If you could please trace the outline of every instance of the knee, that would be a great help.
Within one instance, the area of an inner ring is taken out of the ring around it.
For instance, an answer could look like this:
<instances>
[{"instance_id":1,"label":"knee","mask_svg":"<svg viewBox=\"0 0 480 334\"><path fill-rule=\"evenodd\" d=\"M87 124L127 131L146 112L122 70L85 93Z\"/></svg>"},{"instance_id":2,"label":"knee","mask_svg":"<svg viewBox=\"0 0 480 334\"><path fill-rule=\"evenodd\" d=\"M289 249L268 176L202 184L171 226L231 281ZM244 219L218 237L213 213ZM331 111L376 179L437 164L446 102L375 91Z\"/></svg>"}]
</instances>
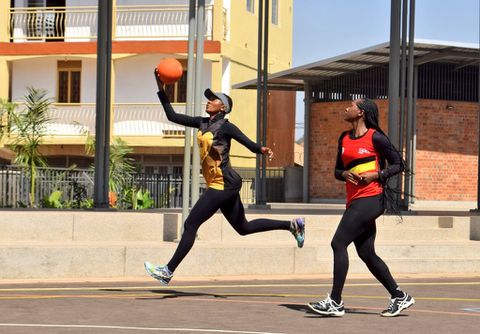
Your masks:
<instances>
[{"instance_id":1,"label":"knee","mask_svg":"<svg viewBox=\"0 0 480 334\"><path fill-rule=\"evenodd\" d=\"M197 223L196 225L195 222L191 220L187 219L184 224L183 227L183 233L186 233L190 234L192 233L196 234L196 233L198 229Z\"/></svg>"},{"instance_id":2,"label":"knee","mask_svg":"<svg viewBox=\"0 0 480 334\"><path fill-rule=\"evenodd\" d=\"M375 252L370 250L365 250L359 251L357 250L358 255L359 257L364 263L368 263L373 262L373 258L374 260L377 256Z\"/></svg>"},{"instance_id":3,"label":"knee","mask_svg":"<svg viewBox=\"0 0 480 334\"><path fill-rule=\"evenodd\" d=\"M237 233L242 236L245 236L249 234L247 228L244 227L246 226L239 226L241 227L237 228Z\"/></svg>"},{"instance_id":4,"label":"knee","mask_svg":"<svg viewBox=\"0 0 480 334\"><path fill-rule=\"evenodd\" d=\"M334 252L345 251L346 251L347 247L347 246L345 243L340 240L336 238L333 238L331 242L331 247Z\"/></svg>"}]
</instances>

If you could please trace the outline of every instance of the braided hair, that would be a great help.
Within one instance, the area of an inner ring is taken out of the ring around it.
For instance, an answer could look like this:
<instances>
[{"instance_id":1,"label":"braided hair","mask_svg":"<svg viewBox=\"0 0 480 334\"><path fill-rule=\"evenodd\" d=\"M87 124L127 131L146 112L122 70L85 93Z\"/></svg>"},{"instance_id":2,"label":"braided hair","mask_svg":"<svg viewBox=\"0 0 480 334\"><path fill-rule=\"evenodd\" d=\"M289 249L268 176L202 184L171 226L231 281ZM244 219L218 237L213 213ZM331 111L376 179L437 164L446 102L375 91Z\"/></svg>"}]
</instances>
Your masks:
<instances>
[{"instance_id":1,"label":"braided hair","mask_svg":"<svg viewBox=\"0 0 480 334\"><path fill-rule=\"evenodd\" d=\"M364 112L364 118L365 126L370 129L370 128L374 129L386 137L390 141L388 137L379 125L379 113L377 105L373 100L366 98L358 99L356 103L358 108ZM387 212L396 214L401 217L400 211L402 204L400 201L400 195L403 194L407 196L411 196L409 194L405 194L400 190L397 189L389 184L388 179L383 183L384 189L384 199ZM398 153L401 158L401 162L402 164L401 169L403 173L410 173L406 167L407 165L403 159L401 153L397 150L393 144L390 147ZM381 157L379 162L381 170L382 169L386 168L386 159Z\"/></svg>"}]
</instances>

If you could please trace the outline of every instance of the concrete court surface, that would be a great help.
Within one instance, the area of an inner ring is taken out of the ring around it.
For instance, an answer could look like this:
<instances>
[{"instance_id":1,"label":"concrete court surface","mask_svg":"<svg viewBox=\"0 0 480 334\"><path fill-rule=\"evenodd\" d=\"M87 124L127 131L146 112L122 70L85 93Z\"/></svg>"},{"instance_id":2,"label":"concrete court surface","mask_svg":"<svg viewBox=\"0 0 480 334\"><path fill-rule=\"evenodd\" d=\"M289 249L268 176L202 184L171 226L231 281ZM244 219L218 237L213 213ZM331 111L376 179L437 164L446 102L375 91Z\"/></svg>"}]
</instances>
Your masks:
<instances>
[{"instance_id":1,"label":"concrete court surface","mask_svg":"<svg viewBox=\"0 0 480 334\"><path fill-rule=\"evenodd\" d=\"M348 276L343 296L347 310L344 318L326 318L310 312L306 306L307 302L323 299L330 289L330 277L278 277L268 280L257 277L248 279L234 278L227 280L210 279L201 281L173 280L167 288L150 279L133 282L124 281L73 283L32 283L12 284L0 283L0 333L18 334L69 333L85 334L96 333L108 334L143 333L366 333L479 333L480 323L480 274L476 276L452 276L434 277L404 276L397 279L401 287L416 298L416 304L396 318L381 318L378 313L388 305L387 293L373 278Z\"/></svg>"}]
</instances>

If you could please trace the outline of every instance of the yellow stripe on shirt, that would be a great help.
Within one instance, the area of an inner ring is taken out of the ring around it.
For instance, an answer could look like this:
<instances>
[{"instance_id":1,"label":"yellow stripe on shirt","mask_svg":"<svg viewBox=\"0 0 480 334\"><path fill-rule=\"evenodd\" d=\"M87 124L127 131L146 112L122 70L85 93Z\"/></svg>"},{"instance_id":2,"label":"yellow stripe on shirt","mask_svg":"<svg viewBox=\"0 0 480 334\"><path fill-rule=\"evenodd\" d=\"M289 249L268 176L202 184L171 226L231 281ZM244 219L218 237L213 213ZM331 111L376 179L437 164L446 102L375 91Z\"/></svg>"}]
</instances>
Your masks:
<instances>
[{"instance_id":1,"label":"yellow stripe on shirt","mask_svg":"<svg viewBox=\"0 0 480 334\"><path fill-rule=\"evenodd\" d=\"M369 162L363 163L358 165L351 168L350 171L351 172L359 174L370 171L375 171L376 169L376 161L371 161Z\"/></svg>"}]
</instances>

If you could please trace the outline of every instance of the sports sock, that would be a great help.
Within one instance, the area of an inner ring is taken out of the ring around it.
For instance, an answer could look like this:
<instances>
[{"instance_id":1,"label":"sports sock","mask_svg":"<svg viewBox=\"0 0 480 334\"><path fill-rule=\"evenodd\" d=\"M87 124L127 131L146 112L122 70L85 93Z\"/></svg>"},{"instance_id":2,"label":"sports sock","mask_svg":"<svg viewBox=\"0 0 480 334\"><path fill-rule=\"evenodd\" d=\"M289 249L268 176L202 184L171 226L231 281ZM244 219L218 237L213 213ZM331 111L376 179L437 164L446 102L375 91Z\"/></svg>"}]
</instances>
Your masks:
<instances>
[{"instance_id":1,"label":"sports sock","mask_svg":"<svg viewBox=\"0 0 480 334\"><path fill-rule=\"evenodd\" d=\"M405 293L398 287L396 289L390 292L392 299L396 298L400 298L404 297Z\"/></svg>"}]
</instances>

